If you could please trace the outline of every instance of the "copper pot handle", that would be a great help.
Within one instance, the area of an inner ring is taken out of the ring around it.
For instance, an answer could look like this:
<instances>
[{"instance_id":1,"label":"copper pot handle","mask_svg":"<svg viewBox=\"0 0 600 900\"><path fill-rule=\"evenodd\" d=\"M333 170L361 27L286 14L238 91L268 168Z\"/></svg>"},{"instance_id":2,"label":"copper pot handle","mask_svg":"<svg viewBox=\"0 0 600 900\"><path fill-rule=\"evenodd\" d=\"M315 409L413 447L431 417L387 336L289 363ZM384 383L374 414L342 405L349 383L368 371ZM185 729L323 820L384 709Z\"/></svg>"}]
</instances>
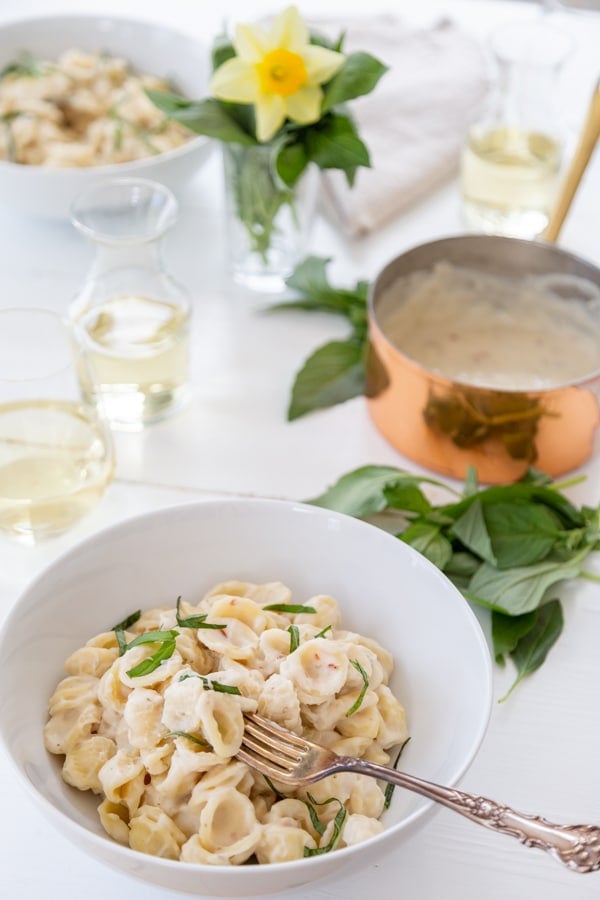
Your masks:
<instances>
[{"instance_id":1,"label":"copper pot handle","mask_svg":"<svg viewBox=\"0 0 600 900\"><path fill-rule=\"evenodd\" d=\"M555 242L559 234L581 180L600 136L600 79L593 93L579 141L574 155L560 190L558 198L550 216L548 224L542 236L546 241Z\"/></svg>"}]
</instances>

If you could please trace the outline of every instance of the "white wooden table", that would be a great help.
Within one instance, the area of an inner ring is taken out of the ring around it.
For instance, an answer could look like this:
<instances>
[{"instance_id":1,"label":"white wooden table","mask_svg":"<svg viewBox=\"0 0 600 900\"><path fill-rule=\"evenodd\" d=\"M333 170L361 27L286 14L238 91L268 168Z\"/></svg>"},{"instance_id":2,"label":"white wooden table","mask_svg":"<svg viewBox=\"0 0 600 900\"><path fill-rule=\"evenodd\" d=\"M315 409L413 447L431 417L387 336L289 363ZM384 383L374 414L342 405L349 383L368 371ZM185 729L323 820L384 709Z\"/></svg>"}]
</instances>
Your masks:
<instances>
[{"instance_id":1,"label":"white wooden table","mask_svg":"<svg viewBox=\"0 0 600 900\"><path fill-rule=\"evenodd\" d=\"M314 496L348 470L370 462L417 468L387 445L371 424L362 398L287 424L285 414L292 378L305 357L320 344L345 332L344 325L322 314L261 315L268 300L234 287L225 272L220 160L216 151L191 186L166 247L170 270L192 290L195 300L193 343L193 399L184 411L142 434L116 435L117 474L102 504L66 536L30 549L0 539L0 621L29 580L55 557L100 528L140 512L182 502L224 496L269 496L302 499ZM543 668L519 687L507 704L494 703L488 736L461 786L560 822L600 822L600 587L584 581L564 589L566 630ZM441 810L426 828L384 860L347 879L341 877L285 896L359 900L365 896L432 900L522 898L529 900L594 900L600 895L600 875L575 876L544 856ZM103 900L113 895L135 900L170 900L178 895L131 880L90 860L47 824L14 779L10 767L0 758L0 899L33 900L41 896ZM50 224L16 216L0 206L0 305L36 304L64 311L89 264L89 250L68 224ZM314 233L313 250L332 257L331 276L340 283L373 277L382 265L410 245L461 231L458 186L452 181L369 239L350 245L323 220ZM6 0L0 0L0 20L28 14L87 10L137 15L179 27L210 40L226 14L234 20L281 8L278 4L224 0L219 6L198 0L21 0L18 11ZM533 5L501 0L423 0L417 6L380 0L375 6L397 9L408 20L423 24L446 12L482 38L497 21L539 13ZM568 74L570 127L577 128L600 64L600 14L560 14L560 26L573 32L580 48ZM561 237L561 245L600 264L600 158L597 153ZM599 445L585 471L588 479L569 493L576 502L600 503ZM302 3L305 13L364 11L357 0ZM513 673L495 669L495 697L503 696Z\"/></svg>"}]
</instances>

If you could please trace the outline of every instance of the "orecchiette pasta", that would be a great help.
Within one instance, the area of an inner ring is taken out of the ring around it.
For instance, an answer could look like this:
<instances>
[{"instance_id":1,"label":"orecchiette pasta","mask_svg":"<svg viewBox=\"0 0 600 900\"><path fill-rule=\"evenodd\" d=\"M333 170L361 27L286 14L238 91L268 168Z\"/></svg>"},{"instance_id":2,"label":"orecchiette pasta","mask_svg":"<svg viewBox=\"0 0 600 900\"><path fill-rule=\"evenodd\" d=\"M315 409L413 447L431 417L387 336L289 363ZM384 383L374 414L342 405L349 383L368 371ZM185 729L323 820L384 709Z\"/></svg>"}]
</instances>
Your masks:
<instances>
[{"instance_id":1,"label":"orecchiette pasta","mask_svg":"<svg viewBox=\"0 0 600 900\"><path fill-rule=\"evenodd\" d=\"M380 833L386 794L376 780L352 773L339 773L321 780L308 789L284 790L235 758L243 737L244 713L258 713L339 753L389 764L389 750L404 743L407 733L404 709L388 686L393 664L391 655L374 640L340 628L340 610L335 598L320 593L300 604L291 602L291 590L280 582L254 584L231 580L216 585L194 606L179 600L176 607L147 610L90 639L66 659L67 676L58 684L49 701L49 718L44 734L47 751L64 757L62 773L67 784L102 795L98 810L102 826L113 839L143 853L211 865L237 865L249 861L271 863L294 860L358 843Z\"/></svg>"},{"instance_id":2,"label":"orecchiette pasta","mask_svg":"<svg viewBox=\"0 0 600 900\"><path fill-rule=\"evenodd\" d=\"M35 60L25 54L6 68L0 78L0 117L6 126L0 130L0 158L16 163L52 167L86 167L131 161L177 148L193 136L188 130L176 122L168 121L146 95L145 89L164 91L170 89L166 82L150 75L134 73L125 60L102 53L88 53L72 48L53 62Z\"/></svg>"}]
</instances>

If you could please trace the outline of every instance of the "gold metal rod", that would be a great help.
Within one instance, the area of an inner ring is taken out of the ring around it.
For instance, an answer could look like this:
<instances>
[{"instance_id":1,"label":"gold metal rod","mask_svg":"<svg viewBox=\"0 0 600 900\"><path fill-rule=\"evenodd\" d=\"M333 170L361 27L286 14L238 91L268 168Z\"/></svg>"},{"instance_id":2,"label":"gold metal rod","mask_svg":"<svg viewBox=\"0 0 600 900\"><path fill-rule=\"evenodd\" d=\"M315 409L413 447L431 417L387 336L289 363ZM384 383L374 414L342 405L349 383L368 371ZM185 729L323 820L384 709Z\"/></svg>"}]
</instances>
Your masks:
<instances>
[{"instance_id":1,"label":"gold metal rod","mask_svg":"<svg viewBox=\"0 0 600 900\"><path fill-rule=\"evenodd\" d=\"M546 241L555 242L558 237L584 173L600 136L600 79L593 93L584 124L576 150L560 190L558 198L550 216L548 224L542 236Z\"/></svg>"}]
</instances>

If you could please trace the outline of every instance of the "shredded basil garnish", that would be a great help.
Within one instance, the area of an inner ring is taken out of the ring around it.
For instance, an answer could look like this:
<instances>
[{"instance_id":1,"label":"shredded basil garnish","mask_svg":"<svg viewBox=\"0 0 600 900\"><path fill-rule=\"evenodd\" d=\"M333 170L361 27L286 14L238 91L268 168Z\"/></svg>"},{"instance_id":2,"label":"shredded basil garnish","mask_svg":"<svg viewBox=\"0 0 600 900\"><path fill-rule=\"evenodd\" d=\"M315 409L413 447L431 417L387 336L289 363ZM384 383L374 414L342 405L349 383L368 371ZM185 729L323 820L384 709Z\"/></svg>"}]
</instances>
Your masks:
<instances>
[{"instance_id":1,"label":"shredded basil garnish","mask_svg":"<svg viewBox=\"0 0 600 900\"><path fill-rule=\"evenodd\" d=\"M299 646L300 642L299 630L296 625L290 625L287 630L290 634L290 654L294 652Z\"/></svg>"},{"instance_id":2,"label":"shredded basil garnish","mask_svg":"<svg viewBox=\"0 0 600 900\"><path fill-rule=\"evenodd\" d=\"M207 614L199 614L185 618L181 616L180 612L181 596L177 597L176 618L177 624L181 627L201 629L199 628L222 630L228 626L222 623L206 623Z\"/></svg>"},{"instance_id":3,"label":"shredded basil garnish","mask_svg":"<svg viewBox=\"0 0 600 900\"><path fill-rule=\"evenodd\" d=\"M309 794L308 795L311 804L320 805L325 805L334 802L339 803L340 808L334 819L334 824L331 838L327 846L314 848L304 847L304 857L310 857L327 853L333 850L341 834L344 823L347 816L347 810L338 798L330 798L326 801L318 802ZM311 821L313 820L311 814Z\"/></svg>"},{"instance_id":4,"label":"shredded basil garnish","mask_svg":"<svg viewBox=\"0 0 600 900\"><path fill-rule=\"evenodd\" d=\"M332 624L328 625L319 632L313 637L318 638L324 638L328 631L333 631L333 629Z\"/></svg>"},{"instance_id":5,"label":"shredded basil garnish","mask_svg":"<svg viewBox=\"0 0 600 900\"><path fill-rule=\"evenodd\" d=\"M358 660L354 659L349 661L360 674L363 680L363 685L359 694L356 700L346 713L346 717L350 717L360 708L369 685L368 677L364 669Z\"/></svg>"},{"instance_id":6,"label":"shredded basil garnish","mask_svg":"<svg viewBox=\"0 0 600 900\"><path fill-rule=\"evenodd\" d=\"M117 631L118 630L123 631L128 630L132 626L140 619L141 615L141 610L137 610L128 616L122 621L115 625L111 630Z\"/></svg>"},{"instance_id":7,"label":"shredded basil garnish","mask_svg":"<svg viewBox=\"0 0 600 900\"><path fill-rule=\"evenodd\" d=\"M388 809L390 806L392 798L396 785L389 783L386 786L384 794L384 808ZM395 760L393 764L393 768L396 769L403 751L410 739L409 735L401 745Z\"/></svg>"},{"instance_id":8,"label":"shredded basil garnish","mask_svg":"<svg viewBox=\"0 0 600 900\"><path fill-rule=\"evenodd\" d=\"M275 786L271 779L267 775L262 775L271 791L275 794L278 800L287 799L286 795L279 791Z\"/></svg>"},{"instance_id":9,"label":"shredded basil garnish","mask_svg":"<svg viewBox=\"0 0 600 900\"><path fill-rule=\"evenodd\" d=\"M140 677L150 673L157 669L161 663L173 655L176 645L176 638L179 633L175 630L156 630L141 634L125 645L124 652L134 647L150 643L160 644L158 649L150 656L142 661L131 669L126 674L130 677ZM119 632L116 632L119 640Z\"/></svg>"},{"instance_id":10,"label":"shredded basil garnish","mask_svg":"<svg viewBox=\"0 0 600 900\"><path fill-rule=\"evenodd\" d=\"M182 681L191 678L198 678L202 681L204 689L241 696L241 692L237 686L227 685L217 681L214 681L197 673L186 672L179 676L178 681Z\"/></svg>"},{"instance_id":11,"label":"shredded basil garnish","mask_svg":"<svg viewBox=\"0 0 600 900\"><path fill-rule=\"evenodd\" d=\"M199 736L193 734L185 731L175 730L167 733L164 737L182 737L200 746L207 751L213 751L214 749L210 743Z\"/></svg>"},{"instance_id":12,"label":"shredded basil garnish","mask_svg":"<svg viewBox=\"0 0 600 900\"><path fill-rule=\"evenodd\" d=\"M309 613L314 614L318 611L313 607L299 604L271 604L263 607L264 610L294 614L299 613Z\"/></svg>"}]
</instances>

